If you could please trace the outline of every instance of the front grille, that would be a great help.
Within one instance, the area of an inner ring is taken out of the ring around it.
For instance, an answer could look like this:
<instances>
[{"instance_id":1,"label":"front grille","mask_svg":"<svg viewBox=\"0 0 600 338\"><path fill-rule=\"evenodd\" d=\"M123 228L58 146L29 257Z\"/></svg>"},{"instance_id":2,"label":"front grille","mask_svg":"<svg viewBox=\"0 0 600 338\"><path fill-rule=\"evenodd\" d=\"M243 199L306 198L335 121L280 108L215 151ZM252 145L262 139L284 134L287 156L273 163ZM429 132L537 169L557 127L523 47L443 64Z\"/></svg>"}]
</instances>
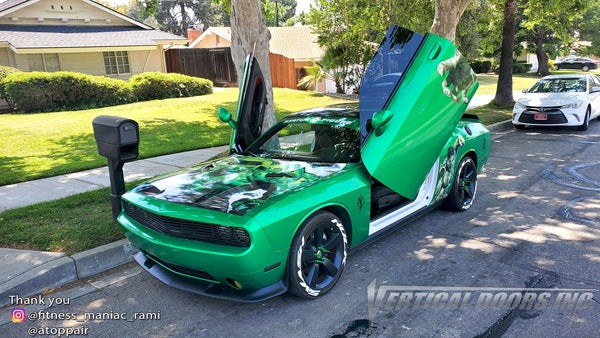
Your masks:
<instances>
[{"instance_id":1,"label":"front grille","mask_svg":"<svg viewBox=\"0 0 600 338\"><path fill-rule=\"evenodd\" d=\"M140 208L123 200L124 213L129 217L138 223L150 229L165 235L180 238L211 243L241 247L250 247L250 238L248 233L244 228L204 223L158 215Z\"/></svg>"},{"instance_id":2,"label":"front grille","mask_svg":"<svg viewBox=\"0 0 600 338\"><path fill-rule=\"evenodd\" d=\"M164 266L174 271L187 275L212 281L217 282L215 278L207 272L178 265L166 262L161 260L156 257L146 253L144 253L147 257Z\"/></svg>"},{"instance_id":3,"label":"front grille","mask_svg":"<svg viewBox=\"0 0 600 338\"><path fill-rule=\"evenodd\" d=\"M568 121L562 112L553 113L546 111L542 112L547 115L547 120L535 120L534 115L536 114L527 112L522 113L518 121L522 123L541 124L558 124L567 123Z\"/></svg>"},{"instance_id":4,"label":"front grille","mask_svg":"<svg viewBox=\"0 0 600 338\"><path fill-rule=\"evenodd\" d=\"M560 112L560 110L561 106L540 107L532 106L526 106L527 111L529 111L535 113L551 113Z\"/></svg>"}]
</instances>

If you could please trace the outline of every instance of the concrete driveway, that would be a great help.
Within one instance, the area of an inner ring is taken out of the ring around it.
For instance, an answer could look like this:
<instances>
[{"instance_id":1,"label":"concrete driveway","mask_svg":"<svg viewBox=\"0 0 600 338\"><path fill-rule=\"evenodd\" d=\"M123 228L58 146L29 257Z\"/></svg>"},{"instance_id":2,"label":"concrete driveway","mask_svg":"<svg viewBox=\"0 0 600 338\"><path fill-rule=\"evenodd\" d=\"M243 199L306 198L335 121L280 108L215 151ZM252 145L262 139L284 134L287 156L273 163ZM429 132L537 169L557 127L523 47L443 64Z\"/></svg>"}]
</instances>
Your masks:
<instances>
[{"instance_id":1,"label":"concrete driveway","mask_svg":"<svg viewBox=\"0 0 600 338\"><path fill-rule=\"evenodd\" d=\"M28 314L39 310L55 313L76 313L80 319L85 313L112 314L113 319L95 320L43 320L21 323L6 323L13 306L0 309L0 331L11 337L28 336L27 328L87 328L90 336L131 336L258 337L407 336L474 337L479 335L493 337L554 336L598 337L600 333L600 133L600 121L594 120L586 132L560 128L513 130L494 137L490 161L479 178L479 188L474 206L468 212L456 213L438 209L350 256L340 282L328 295L315 301L308 301L285 295L259 303L247 304L212 299L168 287L133 265L128 265L92 280L46 294L45 298L64 297L70 300L70 305L24 306ZM373 322L368 321L369 302L367 290L374 281L376 286L399 286L441 288L512 288L593 290L593 299L587 299L580 306L539 309L509 310L502 308L466 306L458 309L435 309L422 307L386 309L385 303L376 310ZM138 313L147 314L142 321Z\"/></svg>"}]
</instances>

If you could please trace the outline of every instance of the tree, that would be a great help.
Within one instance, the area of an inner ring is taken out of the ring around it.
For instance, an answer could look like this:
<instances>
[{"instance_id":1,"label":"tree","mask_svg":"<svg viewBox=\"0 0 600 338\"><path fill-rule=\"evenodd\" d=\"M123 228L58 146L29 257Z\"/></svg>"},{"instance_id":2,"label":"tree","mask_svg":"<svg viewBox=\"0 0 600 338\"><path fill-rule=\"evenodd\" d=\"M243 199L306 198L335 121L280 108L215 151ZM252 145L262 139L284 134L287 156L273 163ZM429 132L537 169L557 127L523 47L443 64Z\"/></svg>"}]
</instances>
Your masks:
<instances>
[{"instance_id":1,"label":"tree","mask_svg":"<svg viewBox=\"0 0 600 338\"><path fill-rule=\"evenodd\" d=\"M268 27L279 26L284 23L295 15L295 9L297 5L297 0L261 0L262 11L266 21Z\"/></svg>"},{"instance_id":2,"label":"tree","mask_svg":"<svg viewBox=\"0 0 600 338\"><path fill-rule=\"evenodd\" d=\"M139 20L152 23L152 25L157 24L160 29L182 36L186 36L188 28L203 24L205 29L210 26L221 25L225 24L226 16L220 5L211 3L210 1L202 0L132 0L127 4L125 12L129 15ZM156 20L151 19L152 17Z\"/></svg>"},{"instance_id":3,"label":"tree","mask_svg":"<svg viewBox=\"0 0 600 338\"><path fill-rule=\"evenodd\" d=\"M515 19L517 7L517 0L505 0L504 7L504 14L502 36L502 43L500 61L499 74L494 102L499 105L507 105L514 102L513 93L512 73L513 65L514 35L515 37Z\"/></svg>"},{"instance_id":4,"label":"tree","mask_svg":"<svg viewBox=\"0 0 600 338\"><path fill-rule=\"evenodd\" d=\"M433 23L431 27L431 33L432 33L445 38L453 42L455 41L456 29L458 23L463 13L472 0L435 0L435 11Z\"/></svg>"},{"instance_id":5,"label":"tree","mask_svg":"<svg viewBox=\"0 0 600 338\"><path fill-rule=\"evenodd\" d=\"M348 86L357 88L367 65L388 28L394 23L416 31L425 33L431 25L434 10L430 0L316 0L315 5L311 8L309 16L314 28L313 32L318 35L319 43L324 50L336 51L342 57L336 58L338 73L347 73L336 85L337 91L345 92Z\"/></svg>"},{"instance_id":6,"label":"tree","mask_svg":"<svg viewBox=\"0 0 600 338\"><path fill-rule=\"evenodd\" d=\"M580 34L580 40L591 42L591 46L582 47L580 51L583 55L588 55L592 54L600 57L600 2L595 1L591 3L591 5L581 18L576 21L576 26Z\"/></svg>"},{"instance_id":7,"label":"tree","mask_svg":"<svg viewBox=\"0 0 600 338\"><path fill-rule=\"evenodd\" d=\"M543 76L550 74L548 63L548 55L543 44L560 42L566 45L573 41L574 32L573 29L575 21L581 17L590 4L590 0L553 1L543 0L529 0L525 3L524 14L525 19L522 25L527 31L526 40L534 45L538 63L538 75Z\"/></svg>"},{"instance_id":8,"label":"tree","mask_svg":"<svg viewBox=\"0 0 600 338\"><path fill-rule=\"evenodd\" d=\"M234 63L236 66L239 82L243 73L243 65L248 54L254 50L256 58L261 69L265 83L267 98L263 123L263 130L265 130L274 124L276 120L274 111L272 86L269 57L269 41L271 37L266 25L259 0L231 0L230 14L231 28L231 52Z\"/></svg>"}]
</instances>

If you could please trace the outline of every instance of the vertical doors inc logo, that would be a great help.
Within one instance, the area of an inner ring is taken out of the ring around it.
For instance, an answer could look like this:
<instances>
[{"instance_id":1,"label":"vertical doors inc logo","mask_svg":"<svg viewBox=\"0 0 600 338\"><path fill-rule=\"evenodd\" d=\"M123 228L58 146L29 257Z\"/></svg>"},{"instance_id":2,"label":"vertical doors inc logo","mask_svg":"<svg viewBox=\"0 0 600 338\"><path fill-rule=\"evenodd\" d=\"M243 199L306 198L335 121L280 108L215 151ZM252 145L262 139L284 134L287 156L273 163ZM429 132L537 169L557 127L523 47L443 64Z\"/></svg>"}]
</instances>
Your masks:
<instances>
[{"instance_id":1,"label":"vertical doors inc logo","mask_svg":"<svg viewBox=\"0 0 600 338\"><path fill-rule=\"evenodd\" d=\"M26 314L24 309L20 308L15 308L17 309L12 309L11 314L11 318L12 322L24 322L25 320Z\"/></svg>"}]
</instances>

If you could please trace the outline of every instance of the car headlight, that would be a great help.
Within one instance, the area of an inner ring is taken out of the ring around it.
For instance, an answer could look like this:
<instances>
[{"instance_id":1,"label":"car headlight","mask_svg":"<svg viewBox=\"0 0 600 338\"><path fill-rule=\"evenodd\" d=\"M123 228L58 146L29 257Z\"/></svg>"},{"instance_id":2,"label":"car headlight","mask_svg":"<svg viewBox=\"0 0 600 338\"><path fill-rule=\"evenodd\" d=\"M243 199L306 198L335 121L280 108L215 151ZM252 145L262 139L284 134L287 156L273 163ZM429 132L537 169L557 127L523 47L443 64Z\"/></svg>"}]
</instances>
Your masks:
<instances>
[{"instance_id":1,"label":"car headlight","mask_svg":"<svg viewBox=\"0 0 600 338\"><path fill-rule=\"evenodd\" d=\"M518 101L517 101L514 106L514 109L521 110L527 109L526 108L526 106L520 102Z\"/></svg>"},{"instance_id":2,"label":"car headlight","mask_svg":"<svg viewBox=\"0 0 600 338\"><path fill-rule=\"evenodd\" d=\"M561 106L561 108L566 108L570 109L579 108L582 106L583 102L579 101L581 102L576 102Z\"/></svg>"}]
</instances>

